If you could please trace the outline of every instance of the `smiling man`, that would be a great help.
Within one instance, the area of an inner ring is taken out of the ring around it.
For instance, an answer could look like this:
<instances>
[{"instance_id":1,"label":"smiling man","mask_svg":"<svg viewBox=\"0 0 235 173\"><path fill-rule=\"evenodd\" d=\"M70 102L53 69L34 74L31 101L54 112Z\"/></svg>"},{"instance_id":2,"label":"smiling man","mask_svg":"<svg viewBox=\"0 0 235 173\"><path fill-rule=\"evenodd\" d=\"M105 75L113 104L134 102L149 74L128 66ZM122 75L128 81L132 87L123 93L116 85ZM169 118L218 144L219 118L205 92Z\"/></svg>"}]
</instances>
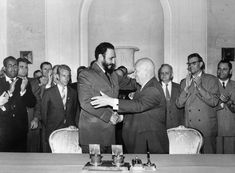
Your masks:
<instances>
[{"instance_id":1,"label":"smiling man","mask_svg":"<svg viewBox=\"0 0 235 173\"><path fill-rule=\"evenodd\" d=\"M204 143L202 153L215 153L216 151L217 122L216 107L218 105L219 97L219 90L218 81L216 77L212 75L204 73L205 65L201 56L197 53L194 53L188 56L188 69L189 73L186 78L182 80L181 85L181 93L176 102L177 106L180 108L184 107L185 111L185 122L187 127L191 127L196 129L200 131L203 135Z\"/></svg>"},{"instance_id":2,"label":"smiling man","mask_svg":"<svg viewBox=\"0 0 235 173\"><path fill-rule=\"evenodd\" d=\"M234 107L235 103L235 81L231 80L232 74L232 63L228 61L224 60L221 60L218 64L217 72L217 76L219 80L220 98L219 107L220 105L220 107L217 112L218 122L218 128L217 149L217 153L222 154L235 154L235 113L232 107Z\"/></svg>"},{"instance_id":3,"label":"smiling man","mask_svg":"<svg viewBox=\"0 0 235 173\"><path fill-rule=\"evenodd\" d=\"M14 57L10 56L5 58L3 62L4 68L4 77L0 78L0 96L4 92L9 95L9 99L0 110L0 152L26 152L27 143L28 121L28 117L26 107L32 107L36 104L36 100L33 94L26 78L21 79L17 77L18 71L18 66L17 61Z\"/></svg>"},{"instance_id":4,"label":"smiling man","mask_svg":"<svg viewBox=\"0 0 235 173\"><path fill-rule=\"evenodd\" d=\"M108 106L116 107L115 103L118 103L117 109L118 113L124 114L123 127L123 139L128 153L140 153L144 154L148 151L155 154L165 154L169 153L169 143L167 135L166 126L166 118L165 120L166 112L166 103L163 91L160 84L155 77L155 68L154 64L151 59L147 58L142 58L137 61L135 65L135 77L137 81L141 87L137 90L132 100L126 100L113 98L103 94L100 96L93 97L91 103L95 108L98 108Z\"/></svg>"},{"instance_id":5,"label":"smiling man","mask_svg":"<svg viewBox=\"0 0 235 173\"><path fill-rule=\"evenodd\" d=\"M116 58L115 50L113 45L107 42L103 42L98 45L95 50L95 61L89 69L85 69L80 73L78 81L78 89L79 101L81 105L81 111L79 119L79 134L80 142L83 152L89 152L88 144L100 144L100 148L102 153L111 153L111 144L115 144L115 124L117 123L116 119L116 115L111 107L106 107L97 109L93 108L90 103L90 99L95 96L99 95L101 91L112 97L118 98L119 88L124 89L131 89L136 88L136 82L130 79L121 77L114 71Z\"/></svg>"}]
</instances>

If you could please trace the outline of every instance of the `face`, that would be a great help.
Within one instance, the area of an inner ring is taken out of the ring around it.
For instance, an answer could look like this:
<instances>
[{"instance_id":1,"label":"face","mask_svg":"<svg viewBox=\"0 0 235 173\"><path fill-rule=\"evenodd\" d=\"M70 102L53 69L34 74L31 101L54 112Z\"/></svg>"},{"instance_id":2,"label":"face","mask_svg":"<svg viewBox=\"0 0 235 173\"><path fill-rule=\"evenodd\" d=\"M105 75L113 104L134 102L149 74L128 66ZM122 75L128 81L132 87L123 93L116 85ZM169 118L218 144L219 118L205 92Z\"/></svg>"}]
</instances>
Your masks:
<instances>
[{"instance_id":1,"label":"face","mask_svg":"<svg viewBox=\"0 0 235 173\"><path fill-rule=\"evenodd\" d=\"M67 86L69 82L70 78L70 72L68 70L62 69L61 69L58 75L58 79L60 84L63 86Z\"/></svg>"},{"instance_id":2,"label":"face","mask_svg":"<svg viewBox=\"0 0 235 173\"><path fill-rule=\"evenodd\" d=\"M104 68L106 72L111 73L114 71L115 67L116 60L114 59L116 58L115 51L112 49L107 49L104 59L102 63L103 67Z\"/></svg>"},{"instance_id":3,"label":"face","mask_svg":"<svg viewBox=\"0 0 235 173\"><path fill-rule=\"evenodd\" d=\"M50 70L52 70L52 69L51 65L47 64L44 64L42 68L42 72L43 76L48 76Z\"/></svg>"},{"instance_id":4,"label":"face","mask_svg":"<svg viewBox=\"0 0 235 173\"><path fill-rule=\"evenodd\" d=\"M189 59L187 65L188 63L188 67L189 73L190 71L192 75L196 74L201 71L202 62L199 62L198 58L197 57L193 57Z\"/></svg>"},{"instance_id":5,"label":"face","mask_svg":"<svg viewBox=\"0 0 235 173\"><path fill-rule=\"evenodd\" d=\"M38 72L34 74L34 78L38 78L42 76L42 72L40 71L38 71Z\"/></svg>"},{"instance_id":6,"label":"face","mask_svg":"<svg viewBox=\"0 0 235 173\"><path fill-rule=\"evenodd\" d=\"M171 67L165 66L163 66L160 71L160 80L164 82L165 83L167 83L171 81L172 79L172 72L170 68Z\"/></svg>"},{"instance_id":7,"label":"face","mask_svg":"<svg viewBox=\"0 0 235 173\"><path fill-rule=\"evenodd\" d=\"M18 67L18 76L22 77L26 77L28 74L28 64L25 62L19 62Z\"/></svg>"},{"instance_id":8,"label":"face","mask_svg":"<svg viewBox=\"0 0 235 173\"><path fill-rule=\"evenodd\" d=\"M141 85L142 85L145 78L145 76L142 68L139 68L141 67L137 65L135 69L135 78L138 84L139 83Z\"/></svg>"},{"instance_id":9,"label":"face","mask_svg":"<svg viewBox=\"0 0 235 173\"><path fill-rule=\"evenodd\" d=\"M9 60L6 65L5 69L5 73L8 77L12 78L16 77L18 73L18 69L17 62L16 60Z\"/></svg>"},{"instance_id":10,"label":"face","mask_svg":"<svg viewBox=\"0 0 235 173\"><path fill-rule=\"evenodd\" d=\"M222 80L226 80L229 79L230 75L232 72L233 71L229 70L229 67L227 63L220 63L217 70L217 77Z\"/></svg>"},{"instance_id":11,"label":"face","mask_svg":"<svg viewBox=\"0 0 235 173\"><path fill-rule=\"evenodd\" d=\"M54 82L58 81L58 76L57 71L58 67L57 67L55 68L54 68L52 73L53 77L53 81L56 81Z\"/></svg>"}]
</instances>

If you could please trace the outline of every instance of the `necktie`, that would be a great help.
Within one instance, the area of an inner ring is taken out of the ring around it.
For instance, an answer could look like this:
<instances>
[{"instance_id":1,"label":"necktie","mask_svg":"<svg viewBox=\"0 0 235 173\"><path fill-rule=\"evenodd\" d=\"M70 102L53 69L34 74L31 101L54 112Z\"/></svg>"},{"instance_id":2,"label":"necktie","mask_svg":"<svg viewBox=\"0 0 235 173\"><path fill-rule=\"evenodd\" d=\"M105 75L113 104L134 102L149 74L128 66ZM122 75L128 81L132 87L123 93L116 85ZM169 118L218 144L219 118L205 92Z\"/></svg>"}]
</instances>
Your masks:
<instances>
[{"instance_id":1,"label":"necktie","mask_svg":"<svg viewBox=\"0 0 235 173\"><path fill-rule=\"evenodd\" d=\"M222 85L225 90L225 82L222 82Z\"/></svg>"},{"instance_id":2,"label":"necktie","mask_svg":"<svg viewBox=\"0 0 235 173\"><path fill-rule=\"evenodd\" d=\"M169 101L170 100L170 96L168 88L168 84L166 84L166 100Z\"/></svg>"},{"instance_id":3,"label":"necktie","mask_svg":"<svg viewBox=\"0 0 235 173\"><path fill-rule=\"evenodd\" d=\"M64 108L65 110L66 108L66 98L65 87L63 87L61 93L62 100Z\"/></svg>"}]
</instances>

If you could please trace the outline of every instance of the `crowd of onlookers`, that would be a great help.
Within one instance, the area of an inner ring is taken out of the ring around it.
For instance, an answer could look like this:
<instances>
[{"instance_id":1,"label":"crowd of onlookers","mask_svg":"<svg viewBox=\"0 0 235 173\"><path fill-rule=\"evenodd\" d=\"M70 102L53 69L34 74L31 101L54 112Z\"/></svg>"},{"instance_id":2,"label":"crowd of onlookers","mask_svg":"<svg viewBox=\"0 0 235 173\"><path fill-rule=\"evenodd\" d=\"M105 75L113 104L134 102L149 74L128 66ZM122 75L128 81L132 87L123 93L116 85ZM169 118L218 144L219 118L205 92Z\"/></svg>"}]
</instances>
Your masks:
<instances>
[{"instance_id":1,"label":"crowd of onlookers","mask_svg":"<svg viewBox=\"0 0 235 173\"><path fill-rule=\"evenodd\" d=\"M41 62L40 69L33 72L33 78L28 78L28 59L22 58L6 57L3 62L3 67L0 73L0 152L51 152L48 139L51 133L55 130L66 127L73 128L79 128L79 143L84 154L89 152L89 144L100 144L101 153L111 153L111 144L122 144L126 153L146 153L147 149L150 153L169 153L169 142L167 134L167 129L182 125L198 130L203 136L203 142L202 153L220 153L235 154L235 81L231 80L232 74L232 63L226 60L221 60L217 67L217 76L205 73L205 64L202 57L197 53L190 54L187 58L188 75L178 84L173 81L173 67L169 64L162 64L155 76L155 66L151 58L143 58L136 61L134 74L129 74L127 68L123 66L116 68L115 63L116 56L114 47L111 43L103 42L98 45L95 50L95 59L89 67L81 66L77 68L77 82L71 83L71 68L64 64L53 65L49 62Z\"/></svg>"}]
</instances>

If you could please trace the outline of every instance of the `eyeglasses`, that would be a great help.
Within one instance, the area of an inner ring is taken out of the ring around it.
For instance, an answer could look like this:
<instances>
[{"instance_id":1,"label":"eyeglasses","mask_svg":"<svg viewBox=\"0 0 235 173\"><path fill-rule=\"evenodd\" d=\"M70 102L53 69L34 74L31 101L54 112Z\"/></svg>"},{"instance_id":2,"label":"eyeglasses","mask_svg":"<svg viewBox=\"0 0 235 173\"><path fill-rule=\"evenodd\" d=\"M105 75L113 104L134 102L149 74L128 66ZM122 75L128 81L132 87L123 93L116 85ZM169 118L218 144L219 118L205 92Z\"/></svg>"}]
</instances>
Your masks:
<instances>
[{"instance_id":1,"label":"eyeglasses","mask_svg":"<svg viewBox=\"0 0 235 173\"><path fill-rule=\"evenodd\" d=\"M187 66L195 65L197 65L195 64L201 61L195 61L190 63L189 62L185 64L189 65Z\"/></svg>"}]
</instances>

